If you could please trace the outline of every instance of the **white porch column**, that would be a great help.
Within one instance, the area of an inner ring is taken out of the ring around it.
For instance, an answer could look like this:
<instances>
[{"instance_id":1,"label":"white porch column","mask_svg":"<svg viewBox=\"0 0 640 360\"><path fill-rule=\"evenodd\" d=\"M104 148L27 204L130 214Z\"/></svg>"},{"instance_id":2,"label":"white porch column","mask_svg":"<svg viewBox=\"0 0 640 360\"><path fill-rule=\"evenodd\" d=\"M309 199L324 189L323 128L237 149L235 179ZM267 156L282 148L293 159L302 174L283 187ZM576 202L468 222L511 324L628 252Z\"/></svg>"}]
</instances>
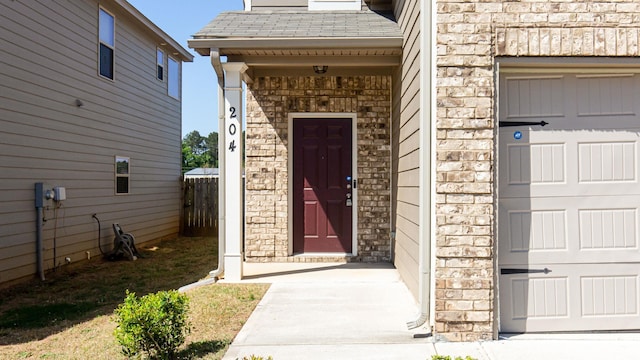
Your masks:
<instances>
[{"instance_id":1,"label":"white porch column","mask_svg":"<svg viewBox=\"0 0 640 360\"><path fill-rule=\"evenodd\" d=\"M243 271L243 262L242 245L244 237L243 208L244 210L242 171L242 112L243 108L242 99L242 73L248 68L245 63L222 63L225 73L224 96L225 100L224 141L225 161L220 170L225 182L225 230L225 240L226 252L224 258L225 280L232 281L238 281L242 279Z\"/></svg>"}]
</instances>

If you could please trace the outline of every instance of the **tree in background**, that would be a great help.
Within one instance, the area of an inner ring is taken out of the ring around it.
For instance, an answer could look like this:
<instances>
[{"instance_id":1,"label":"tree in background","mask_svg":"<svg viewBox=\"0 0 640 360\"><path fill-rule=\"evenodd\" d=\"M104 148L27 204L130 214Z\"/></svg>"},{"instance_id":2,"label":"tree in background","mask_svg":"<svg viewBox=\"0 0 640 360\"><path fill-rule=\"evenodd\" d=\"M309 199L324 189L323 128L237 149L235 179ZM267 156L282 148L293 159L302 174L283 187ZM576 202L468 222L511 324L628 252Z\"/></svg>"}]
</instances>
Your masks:
<instances>
[{"instance_id":1,"label":"tree in background","mask_svg":"<svg viewBox=\"0 0 640 360\"><path fill-rule=\"evenodd\" d=\"M208 137L203 137L196 129L183 137L182 145L182 173L200 167L205 167L214 168L218 166L217 143L218 134L215 132L210 133Z\"/></svg>"},{"instance_id":2,"label":"tree in background","mask_svg":"<svg viewBox=\"0 0 640 360\"><path fill-rule=\"evenodd\" d=\"M182 173L184 173L195 168L203 167L210 168L217 168L219 164L218 159L218 132L212 132L206 137L202 136L196 129L186 135L183 139L182 144ZM243 167L244 165L245 147L243 140L242 154ZM243 131L242 135L244 139L245 131Z\"/></svg>"},{"instance_id":3,"label":"tree in background","mask_svg":"<svg viewBox=\"0 0 640 360\"><path fill-rule=\"evenodd\" d=\"M212 159L214 159L214 164L216 164L212 167L218 167L218 133L216 132L211 132L204 140L207 148L207 152L208 152Z\"/></svg>"}]
</instances>

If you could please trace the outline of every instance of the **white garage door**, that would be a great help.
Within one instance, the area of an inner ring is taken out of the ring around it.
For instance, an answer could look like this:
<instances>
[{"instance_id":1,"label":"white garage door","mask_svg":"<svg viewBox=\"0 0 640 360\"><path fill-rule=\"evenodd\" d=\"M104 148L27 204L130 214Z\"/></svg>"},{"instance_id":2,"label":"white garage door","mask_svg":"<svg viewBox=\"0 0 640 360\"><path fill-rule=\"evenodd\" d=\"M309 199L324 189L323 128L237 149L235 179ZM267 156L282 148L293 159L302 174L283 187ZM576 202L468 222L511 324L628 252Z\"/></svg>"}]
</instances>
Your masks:
<instances>
[{"instance_id":1,"label":"white garage door","mask_svg":"<svg viewBox=\"0 0 640 360\"><path fill-rule=\"evenodd\" d=\"M500 78L499 113L501 125L499 129L499 285L501 332L532 332L640 329L640 253L639 249L640 199L640 74L599 74L591 71L583 74L502 74Z\"/></svg>"}]
</instances>

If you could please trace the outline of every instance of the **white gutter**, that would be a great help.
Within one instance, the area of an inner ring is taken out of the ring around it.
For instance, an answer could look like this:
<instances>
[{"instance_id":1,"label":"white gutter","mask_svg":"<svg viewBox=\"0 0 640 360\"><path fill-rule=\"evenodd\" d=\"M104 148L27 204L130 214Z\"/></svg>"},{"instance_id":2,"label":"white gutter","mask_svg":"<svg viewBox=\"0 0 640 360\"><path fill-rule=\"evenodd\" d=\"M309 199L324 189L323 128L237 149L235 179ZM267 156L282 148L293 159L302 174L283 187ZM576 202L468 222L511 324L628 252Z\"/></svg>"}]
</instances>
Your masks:
<instances>
[{"instance_id":1,"label":"white gutter","mask_svg":"<svg viewBox=\"0 0 640 360\"><path fill-rule=\"evenodd\" d=\"M218 122L219 126L218 153L219 168L218 187L218 243L218 268L210 272L209 277L216 279L224 272L225 236L225 211L224 211L226 205L225 198L225 183L224 179L225 167L225 157L224 144L226 143L225 138L224 120L225 116L224 106L225 102L224 93L224 73L220 59L219 49L215 48L210 48L210 61L216 73L218 81Z\"/></svg>"},{"instance_id":2,"label":"white gutter","mask_svg":"<svg viewBox=\"0 0 640 360\"><path fill-rule=\"evenodd\" d=\"M435 118L434 75L433 67L434 61L433 37L435 33L432 27L427 27L427 19L434 25L431 1L427 0L421 0L421 19L420 23L421 39L420 62L421 66L420 73L420 139L419 194L419 217L420 221L419 244L419 292L418 297L419 311L416 319L407 323L408 329L414 329L423 325L431 318L432 290L433 264L431 260L432 252L432 246L435 240L433 225L434 213L434 199L432 198L435 178L434 173L434 163L432 155L434 150L434 143L433 139ZM429 328L429 333L433 332Z\"/></svg>"},{"instance_id":3,"label":"white gutter","mask_svg":"<svg viewBox=\"0 0 640 360\"><path fill-rule=\"evenodd\" d=\"M295 38L266 38L234 37L232 38L196 38L188 40L188 47L192 48L205 57L208 50L212 48L225 49L266 49L272 50L283 49L289 50L294 49L369 49L374 50L402 49L402 37L340 37L314 38L310 37L306 38L299 37Z\"/></svg>"},{"instance_id":4,"label":"white gutter","mask_svg":"<svg viewBox=\"0 0 640 360\"><path fill-rule=\"evenodd\" d=\"M437 64L437 11L433 8L435 4L429 0L430 30L430 72L430 109L431 131L430 136L431 152L430 171L431 175L430 192L433 197L430 206L431 225L430 234L431 241L430 246L431 251L429 260L431 269L431 275L430 279L431 283L430 293L434 295L430 299L430 323L432 331L435 327L436 291L436 231L437 225L436 220L436 202L435 198L436 194L436 156L437 146L436 141L437 125Z\"/></svg>"}]
</instances>

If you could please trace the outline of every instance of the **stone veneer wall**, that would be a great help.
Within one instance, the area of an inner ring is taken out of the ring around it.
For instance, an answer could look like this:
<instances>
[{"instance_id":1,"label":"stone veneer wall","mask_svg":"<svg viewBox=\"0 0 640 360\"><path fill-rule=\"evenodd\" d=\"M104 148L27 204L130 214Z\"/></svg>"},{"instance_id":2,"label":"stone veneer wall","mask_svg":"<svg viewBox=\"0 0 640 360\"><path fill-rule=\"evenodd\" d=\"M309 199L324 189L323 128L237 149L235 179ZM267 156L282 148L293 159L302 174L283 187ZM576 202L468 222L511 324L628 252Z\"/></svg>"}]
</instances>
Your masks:
<instances>
[{"instance_id":1,"label":"stone veneer wall","mask_svg":"<svg viewBox=\"0 0 640 360\"><path fill-rule=\"evenodd\" d=\"M246 148L246 211L245 254L248 261L260 262L271 261L313 261L338 260L334 257L288 257L288 114L292 112L299 113L357 113L358 201L358 256L342 260L372 262L390 261L390 121L391 80L389 76L367 76L335 77L266 77L256 78L253 84L247 85Z\"/></svg>"},{"instance_id":2,"label":"stone veneer wall","mask_svg":"<svg viewBox=\"0 0 640 360\"><path fill-rule=\"evenodd\" d=\"M437 0L437 194L436 304L435 329L441 338L454 341L468 341L497 338L495 253L495 132L495 56L576 56L639 56L640 1L634 0L592 1L539 0L517 1L490 1Z\"/></svg>"}]
</instances>

